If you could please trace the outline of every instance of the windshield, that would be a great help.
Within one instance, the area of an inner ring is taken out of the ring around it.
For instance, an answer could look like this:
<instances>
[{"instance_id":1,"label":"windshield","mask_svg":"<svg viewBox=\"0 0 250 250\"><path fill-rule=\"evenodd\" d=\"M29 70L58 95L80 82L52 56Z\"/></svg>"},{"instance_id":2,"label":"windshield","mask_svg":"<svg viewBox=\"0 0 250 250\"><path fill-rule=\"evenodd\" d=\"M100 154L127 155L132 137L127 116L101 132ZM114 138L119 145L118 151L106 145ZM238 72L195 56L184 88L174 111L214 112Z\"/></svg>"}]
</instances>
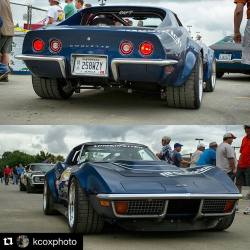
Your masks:
<instances>
[{"instance_id":1,"label":"windshield","mask_svg":"<svg viewBox=\"0 0 250 250\"><path fill-rule=\"evenodd\" d=\"M30 168L31 171L36 171L47 172L51 170L51 169L55 166L51 164L45 165L46 164L43 164L39 165L31 165Z\"/></svg>"},{"instance_id":2,"label":"windshield","mask_svg":"<svg viewBox=\"0 0 250 250\"><path fill-rule=\"evenodd\" d=\"M231 36L227 36L225 37L221 40L217 43L235 43L234 40L235 39Z\"/></svg>"},{"instance_id":3,"label":"windshield","mask_svg":"<svg viewBox=\"0 0 250 250\"><path fill-rule=\"evenodd\" d=\"M122 160L133 161L154 161L159 160L147 147L139 146L140 145L122 144L107 144L105 145L93 145L85 146L83 151L81 153L80 160L81 164L83 162L91 161L89 162L105 162Z\"/></svg>"}]
</instances>

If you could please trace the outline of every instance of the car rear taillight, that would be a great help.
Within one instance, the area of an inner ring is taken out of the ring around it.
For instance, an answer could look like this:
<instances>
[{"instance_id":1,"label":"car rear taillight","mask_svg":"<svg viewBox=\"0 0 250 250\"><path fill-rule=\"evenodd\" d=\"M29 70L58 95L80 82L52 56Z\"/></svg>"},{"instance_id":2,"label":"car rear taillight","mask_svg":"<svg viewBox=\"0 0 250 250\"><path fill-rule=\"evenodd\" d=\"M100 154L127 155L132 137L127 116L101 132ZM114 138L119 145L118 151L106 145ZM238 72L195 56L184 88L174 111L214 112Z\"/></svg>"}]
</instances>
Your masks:
<instances>
[{"instance_id":1,"label":"car rear taillight","mask_svg":"<svg viewBox=\"0 0 250 250\"><path fill-rule=\"evenodd\" d=\"M133 46L132 42L128 41L123 41L122 43L121 41L120 48L120 53L124 55L128 55L132 53L133 51Z\"/></svg>"},{"instance_id":2,"label":"car rear taillight","mask_svg":"<svg viewBox=\"0 0 250 250\"><path fill-rule=\"evenodd\" d=\"M153 54L154 48L153 44L150 42L144 42L140 45L139 49L140 53L144 56L149 56Z\"/></svg>"},{"instance_id":3,"label":"car rear taillight","mask_svg":"<svg viewBox=\"0 0 250 250\"><path fill-rule=\"evenodd\" d=\"M49 46L50 44L50 48L51 52L56 53L57 53L61 50L62 46L62 42L61 41L57 39L53 39L52 41L51 39Z\"/></svg>"},{"instance_id":4,"label":"car rear taillight","mask_svg":"<svg viewBox=\"0 0 250 250\"><path fill-rule=\"evenodd\" d=\"M34 39L32 46L33 46L33 50L37 52L39 52L43 50L45 45L44 41L40 39L36 39L35 41Z\"/></svg>"}]
</instances>

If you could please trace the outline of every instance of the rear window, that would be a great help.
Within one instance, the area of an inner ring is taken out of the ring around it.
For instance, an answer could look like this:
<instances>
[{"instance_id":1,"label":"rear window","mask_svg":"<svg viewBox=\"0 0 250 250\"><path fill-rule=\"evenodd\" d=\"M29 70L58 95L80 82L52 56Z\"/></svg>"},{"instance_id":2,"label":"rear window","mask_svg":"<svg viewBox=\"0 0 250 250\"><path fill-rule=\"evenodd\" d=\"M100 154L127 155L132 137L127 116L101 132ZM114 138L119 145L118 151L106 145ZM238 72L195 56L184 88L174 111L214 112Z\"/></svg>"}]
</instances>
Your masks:
<instances>
[{"instance_id":1,"label":"rear window","mask_svg":"<svg viewBox=\"0 0 250 250\"><path fill-rule=\"evenodd\" d=\"M92 13L87 15L82 22L82 25L97 26L109 26L124 27L122 26L134 27L157 28L163 21L165 17L156 13L148 13L129 11L121 11L119 12L110 12Z\"/></svg>"}]
</instances>

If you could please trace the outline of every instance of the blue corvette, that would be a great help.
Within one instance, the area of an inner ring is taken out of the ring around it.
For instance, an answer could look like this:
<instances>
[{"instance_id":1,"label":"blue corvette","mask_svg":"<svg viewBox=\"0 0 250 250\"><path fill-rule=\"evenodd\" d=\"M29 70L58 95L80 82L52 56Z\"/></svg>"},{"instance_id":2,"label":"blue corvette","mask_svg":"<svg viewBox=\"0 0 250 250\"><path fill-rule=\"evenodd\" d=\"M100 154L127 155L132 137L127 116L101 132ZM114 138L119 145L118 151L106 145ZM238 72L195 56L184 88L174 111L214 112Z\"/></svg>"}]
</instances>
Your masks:
<instances>
[{"instance_id":1,"label":"blue corvette","mask_svg":"<svg viewBox=\"0 0 250 250\"><path fill-rule=\"evenodd\" d=\"M44 213L48 215L59 211L67 217L69 227L71 232L86 233L97 233L102 231L105 222L118 225L128 230L147 231L179 231L212 229L220 231L229 228L234 221L236 203L241 196L238 190L229 177L216 167L206 166L199 168L181 169L160 160L145 146L140 144L112 142L92 142L82 144L74 148L67 157L66 161L57 163L54 169L46 173L43 198L43 205Z\"/></svg>"},{"instance_id":2,"label":"blue corvette","mask_svg":"<svg viewBox=\"0 0 250 250\"><path fill-rule=\"evenodd\" d=\"M233 36L226 36L220 41L212 45L211 48L215 51L215 55L217 62L217 77L220 78L226 73L237 73L250 74L250 65L244 64L242 62L242 45L240 44L236 44L233 39Z\"/></svg>"},{"instance_id":3,"label":"blue corvette","mask_svg":"<svg viewBox=\"0 0 250 250\"><path fill-rule=\"evenodd\" d=\"M33 88L37 95L43 98L64 99L71 97L74 92L79 93L81 89L96 88L102 88L106 89L113 88L126 89L130 93L134 91L141 91L151 93L156 93L171 107L198 109L202 103L203 91L213 92L216 82L216 64L213 50L194 41L175 14L170 10L152 7L114 6L106 6L102 7L94 7L85 9L57 25L30 32L24 37L23 54L16 57L23 60L32 73Z\"/></svg>"}]
</instances>

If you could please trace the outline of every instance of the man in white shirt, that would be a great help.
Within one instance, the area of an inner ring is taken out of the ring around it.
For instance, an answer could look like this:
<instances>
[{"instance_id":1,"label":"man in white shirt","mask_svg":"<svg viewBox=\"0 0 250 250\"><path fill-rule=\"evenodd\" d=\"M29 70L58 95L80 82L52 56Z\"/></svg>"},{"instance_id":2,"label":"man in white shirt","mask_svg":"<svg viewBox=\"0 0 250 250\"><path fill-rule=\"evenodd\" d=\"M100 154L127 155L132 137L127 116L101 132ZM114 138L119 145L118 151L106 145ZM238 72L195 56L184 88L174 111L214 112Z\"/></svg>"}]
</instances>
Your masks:
<instances>
[{"instance_id":1,"label":"man in white shirt","mask_svg":"<svg viewBox=\"0 0 250 250\"><path fill-rule=\"evenodd\" d=\"M48 10L47 17L47 19L46 24L49 25L58 23L64 20L64 12L61 6L60 5L60 0L49 0L50 6Z\"/></svg>"},{"instance_id":2,"label":"man in white shirt","mask_svg":"<svg viewBox=\"0 0 250 250\"><path fill-rule=\"evenodd\" d=\"M220 168L227 173L230 178L234 181L237 169L237 163L236 154L234 149L231 145L236 137L231 133L226 133L223 138L223 143L220 144L217 149L216 154L216 166Z\"/></svg>"},{"instance_id":3,"label":"man in white shirt","mask_svg":"<svg viewBox=\"0 0 250 250\"><path fill-rule=\"evenodd\" d=\"M197 150L192 154L191 161L191 165L196 165L196 163L199 159L201 155L204 151L205 149L205 145L202 143L201 143L197 146Z\"/></svg>"}]
</instances>

